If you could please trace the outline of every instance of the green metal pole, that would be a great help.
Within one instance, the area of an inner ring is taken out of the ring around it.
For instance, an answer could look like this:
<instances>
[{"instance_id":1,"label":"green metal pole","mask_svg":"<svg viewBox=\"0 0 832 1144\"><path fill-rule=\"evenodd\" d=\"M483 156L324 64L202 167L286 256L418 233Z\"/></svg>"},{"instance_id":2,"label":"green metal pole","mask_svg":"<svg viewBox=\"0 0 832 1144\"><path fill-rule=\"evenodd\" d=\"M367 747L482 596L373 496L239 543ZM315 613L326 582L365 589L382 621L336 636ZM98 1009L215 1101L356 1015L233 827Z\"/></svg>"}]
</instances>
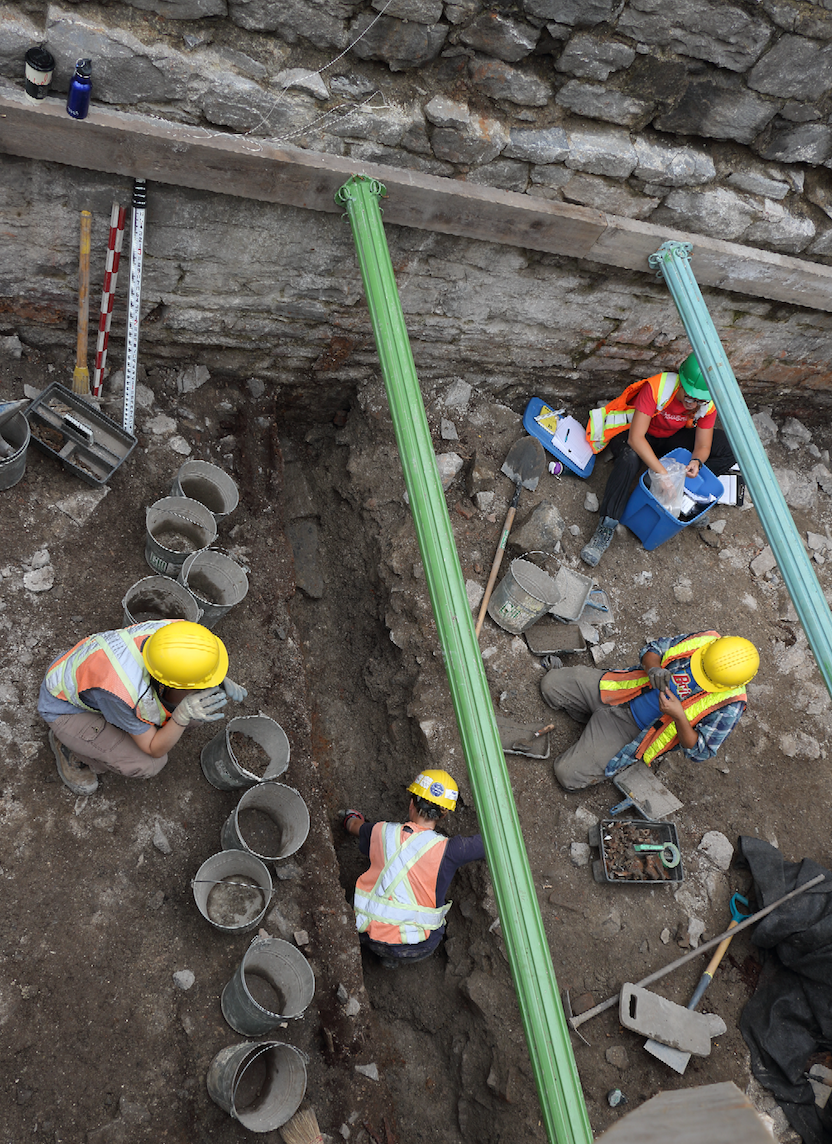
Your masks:
<instances>
[{"instance_id":1,"label":"green metal pole","mask_svg":"<svg viewBox=\"0 0 832 1144\"><path fill-rule=\"evenodd\" d=\"M340 188L335 199L345 207L352 228L415 527L485 847L510 965L534 1071L547 1137L554 1144L589 1144L592 1136L544 930L483 667L398 293L378 201L387 192L380 182L357 175Z\"/></svg>"},{"instance_id":2,"label":"green metal pole","mask_svg":"<svg viewBox=\"0 0 832 1144\"><path fill-rule=\"evenodd\" d=\"M659 268L672 294L692 347L708 383L709 389L778 565L810 644L827 688L832 695L832 616L793 519L778 484L695 278L690 262L691 244L668 241L647 259L650 266Z\"/></svg>"}]
</instances>

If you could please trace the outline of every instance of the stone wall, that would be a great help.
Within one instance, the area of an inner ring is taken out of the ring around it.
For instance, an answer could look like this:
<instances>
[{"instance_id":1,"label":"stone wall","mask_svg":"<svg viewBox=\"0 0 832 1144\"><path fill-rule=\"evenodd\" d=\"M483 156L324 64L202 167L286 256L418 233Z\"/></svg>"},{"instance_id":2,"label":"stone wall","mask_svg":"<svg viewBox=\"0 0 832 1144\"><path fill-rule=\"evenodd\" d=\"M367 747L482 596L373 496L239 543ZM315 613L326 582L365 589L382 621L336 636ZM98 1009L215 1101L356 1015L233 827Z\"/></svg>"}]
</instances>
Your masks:
<instances>
[{"instance_id":1,"label":"stone wall","mask_svg":"<svg viewBox=\"0 0 832 1144\"><path fill-rule=\"evenodd\" d=\"M76 57L92 56L95 100L211 130L244 132L328 152L585 204L663 224L669 236L683 229L823 261L832 223L825 211L830 136L826 71L832 64L832 12L802 3L766 0L752 9L679 0L670 19L659 0L621 5L599 0L531 0L494 9L472 0L375 0L374 4L304 0L184 0L48 5L34 1L0 5L0 72L18 86L25 48L45 38L58 61L53 98L60 99ZM153 183L150 174L140 354L147 369L189 361L241 381L257 376L309 413L322 392L343 393L378 365L349 227L335 216ZM688 346L667 289L652 277L503 246L389 226L388 235L420 377L426 386L457 375L516 405L531 391L593 404L630 379L675 365ZM53 164L3 156L0 184L0 332L41 347L75 348L78 210L89 207L94 215L91 314L96 313L111 202L129 202L130 181ZM830 314L705 290L707 302L747 399L808 420L824 415L830 384L827 345ZM115 371L123 360L125 266L123 262L108 362Z\"/></svg>"},{"instance_id":2,"label":"stone wall","mask_svg":"<svg viewBox=\"0 0 832 1144\"><path fill-rule=\"evenodd\" d=\"M832 125L832 4L814 5L798 0L767 0L744 6L720 0L530 0L488 5L475 0L138 0L129 3L0 4L0 73L20 82L22 53L34 42L46 39L58 62L54 90L64 92L76 57L92 57L94 99L194 124L279 139L287 144L434 173L584 205L673 228L824 261L832 256Z\"/></svg>"}]
</instances>

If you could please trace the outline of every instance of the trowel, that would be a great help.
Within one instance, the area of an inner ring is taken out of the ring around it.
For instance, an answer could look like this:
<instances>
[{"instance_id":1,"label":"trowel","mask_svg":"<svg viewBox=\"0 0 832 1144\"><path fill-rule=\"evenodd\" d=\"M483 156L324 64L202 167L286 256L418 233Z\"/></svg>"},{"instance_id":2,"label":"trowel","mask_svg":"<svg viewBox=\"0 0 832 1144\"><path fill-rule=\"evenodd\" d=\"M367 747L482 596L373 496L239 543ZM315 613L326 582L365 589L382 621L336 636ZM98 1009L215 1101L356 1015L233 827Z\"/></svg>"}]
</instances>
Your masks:
<instances>
[{"instance_id":1,"label":"trowel","mask_svg":"<svg viewBox=\"0 0 832 1144\"><path fill-rule=\"evenodd\" d=\"M521 488L535 490L546 467L546 455L540 442L535 437L527 436L517 440L510 450L500 471L515 482L515 491L506 516L501 537L493 563L482 601L474 633L479 637L487 607L490 600L519 502Z\"/></svg>"}]
</instances>

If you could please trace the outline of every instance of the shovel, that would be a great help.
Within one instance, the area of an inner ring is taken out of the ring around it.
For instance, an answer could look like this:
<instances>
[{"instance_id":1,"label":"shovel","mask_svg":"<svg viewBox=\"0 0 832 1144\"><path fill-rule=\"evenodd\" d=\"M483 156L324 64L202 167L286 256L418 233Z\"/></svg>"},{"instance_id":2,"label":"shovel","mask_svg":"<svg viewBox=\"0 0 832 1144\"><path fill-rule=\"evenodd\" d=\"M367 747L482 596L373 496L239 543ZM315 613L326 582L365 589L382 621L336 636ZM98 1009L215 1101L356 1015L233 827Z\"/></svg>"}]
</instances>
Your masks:
<instances>
[{"instance_id":1,"label":"shovel","mask_svg":"<svg viewBox=\"0 0 832 1144\"><path fill-rule=\"evenodd\" d=\"M486 611L503 557L519 501L521 488L535 490L546 465L546 455L540 442L535 437L527 436L517 440L510 450L501 469L503 473L515 482L515 491L505 521L499 545L496 552L482 601L475 629L476 638L479 638Z\"/></svg>"}]
</instances>

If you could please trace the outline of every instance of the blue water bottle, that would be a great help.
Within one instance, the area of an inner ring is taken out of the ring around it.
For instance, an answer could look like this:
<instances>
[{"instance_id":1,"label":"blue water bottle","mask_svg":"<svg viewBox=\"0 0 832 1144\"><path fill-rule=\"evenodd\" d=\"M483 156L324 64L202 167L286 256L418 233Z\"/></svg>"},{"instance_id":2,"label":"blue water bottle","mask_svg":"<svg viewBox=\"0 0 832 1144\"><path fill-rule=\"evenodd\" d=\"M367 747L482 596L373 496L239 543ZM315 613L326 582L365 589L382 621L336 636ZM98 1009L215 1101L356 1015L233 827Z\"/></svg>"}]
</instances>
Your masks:
<instances>
[{"instance_id":1,"label":"blue water bottle","mask_svg":"<svg viewBox=\"0 0 832 1144\"><path fill-rule=\"evenodd\" d=\"M68 114L75 119L86 119L89 110L91 87L91 60L84 58L77 61L74 75L69 86L66 108Z\"/></svg>"}]
</instances>

